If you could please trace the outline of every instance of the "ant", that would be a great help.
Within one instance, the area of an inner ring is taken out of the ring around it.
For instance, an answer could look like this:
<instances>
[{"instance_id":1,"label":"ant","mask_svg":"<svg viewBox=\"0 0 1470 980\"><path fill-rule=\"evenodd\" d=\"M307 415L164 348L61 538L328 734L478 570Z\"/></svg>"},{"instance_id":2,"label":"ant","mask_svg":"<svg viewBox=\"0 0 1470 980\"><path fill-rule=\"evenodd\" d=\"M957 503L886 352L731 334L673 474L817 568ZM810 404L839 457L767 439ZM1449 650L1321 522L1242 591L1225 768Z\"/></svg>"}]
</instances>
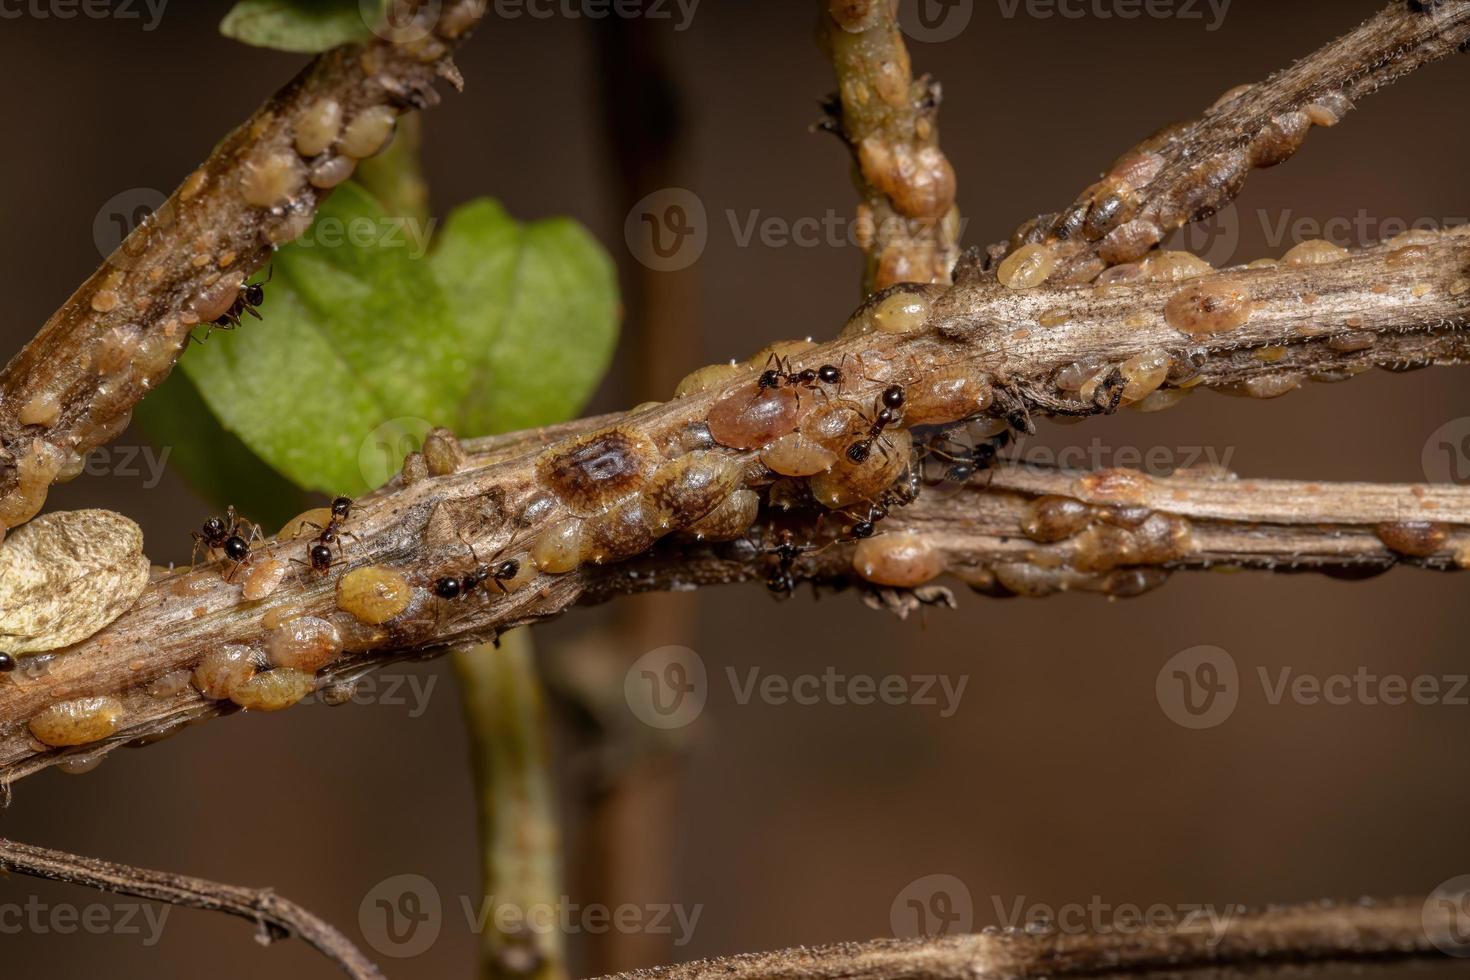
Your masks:
<instances>
[{"instance_id":1,"label":"ant","mask_svg":"<svg viewBox=\"0 0 1470 980\"><path fill-rule=\"evenodd\" d=\"M793 572L794 563L801 555L812 550L811 544L797 544L793 532L789 529L782 529L778 534L776 544L766 550L766 554L774 556L777 560L777 566L767 578L766 585L769 591L778 598L788 598L793 594L796 582Z\"/></svg>"},{"instance_id":2,"label":"ant","mask_svg":"<svg viewBox=\"0 0 1470 980\"><path fill-rule=\"evenodd\" d=\"M293 563L305 565L321 575L326 574L333 565L335 557L339 557L341 553L341 526L349 517L353 502L350 498L339 496L331 502L331 516L326 527L304 520L301 525L316 528L320 531L314 541L308 548L308 561L302 562L298 559L292 559ZM336 545L337 550L335 556L331 545Z\"/></svg>"},{"instance_id":3,"label":"ant","mask_svg":"<svg viewBox=\"0 0 1470 980\"><path fill-rule=\"evenodd\" d=\"M247 314L259 320L263 319L256 309L266 300L264 286L273 279L273 264L268 271L267 277L263 282L244 285L235 300L227 310L213 321L213 325L222 329L235 329L241 325L243 316Z\"/></svg>"},{"instance_id":4,"label":"ant","mask_svg":"<svg viewBox=\"0 0 1470 980\"><path fill-rule=\"evenodd\" d=\"M892 508L905 506L917 499L920 491L918 473L910 468L899 481L884 490L875 501L870 502L866 516L855 522L849 532L851 539L856 540L872 537L876 531L877 524L888 517Z\"/></svg>"},{"instance_id":5,"label":"ant","mask_svg":"<svg viewBox=\"0 0 1470 980\"><path fill-rule=\"evenodd\" d=\"M504 583L515 579L521 571L521 564L518 559L494 560L489 563L479 562L475 555L477 564L471 572L462 576L451 575L439 578L433 584L433 590L441 599L452 600L469 593L487 581L491 581L503 594L509 592ZM474 548L469 546L473 557Z\"/></svg>"},{"instance_id":6,"label":"ant","mask_svg":"<svg viewBox=\"0 0 1470 980\"><path fill-rule=\"evenodd\" d=\"M843 376L839 365L825 364L817 368L807 368L797 372L792 372L789 358L772 353L767 360L767 368L758 378L758 387L763 390L777 388L784 384L789 386L815 389L818 383L831 385L842 383Z\"/></svg>"},{"instance_id":7,"label":"ant","mask_svg":"<svg viewBox=\"0 0 1470 980\"><path fill-rule=\"evenodd\" d=\"M13 671L17 665L16 659L10 653L0 652L0 673Z\"/></svg>"},{"instance_id":8,"label":"ant","mask_svg":"<svg viewBox=\"0 0 1470 980\"><path fill-rule=\"evenodd\" d=\"M869 421L869 428L864 438L848 446L846 453L848 460L855 464L862 464L869 459L874 442L881 439L884 429L899 422L902 417L902 408L905 402L905 391L901 385L893 384L885 388L875 401L874 406L877 410L874 417ZM886 453L886 439L879 443L881 449ZM878 409L880 403L883 407Z\"/></svg>"},{"instance_id":9,"label":"ant","mask_svg":"<svg viewBox=\"0 0 1470 980\"><path fill-rule=\"evenodd\" d=\"M928 453L944 457L951 463L944 472L943 479L958 483L965 483L978 472L987 470L993 467L1001 452L1011 441L1015 430L1009 428L996 435L982 440L967 449L961 448L958 452L952 453L933 444L926 447ZM954 443L946 438L940 442L953 447Z\"/></svg>"},{"instance_id":10,"label":"ant","mask_svg":"<svg viewBox=\"0 0 1470 980\"><path fill-rule=\"evenodd\" d=\"M229 506L225 518L213 516L206 520L199 531L191 532L195 542L191 563L191 569L197 560L199 548L204 546L207 554L211 551L222 551L227 559L235 563L225 581L231 581L241 566L248 561L251 545L262 533L259 526L245 521L236 514L234 507ZM248 528L250 532L248 538L242 536L241 531Z\"/></svg>"}]
</instances>

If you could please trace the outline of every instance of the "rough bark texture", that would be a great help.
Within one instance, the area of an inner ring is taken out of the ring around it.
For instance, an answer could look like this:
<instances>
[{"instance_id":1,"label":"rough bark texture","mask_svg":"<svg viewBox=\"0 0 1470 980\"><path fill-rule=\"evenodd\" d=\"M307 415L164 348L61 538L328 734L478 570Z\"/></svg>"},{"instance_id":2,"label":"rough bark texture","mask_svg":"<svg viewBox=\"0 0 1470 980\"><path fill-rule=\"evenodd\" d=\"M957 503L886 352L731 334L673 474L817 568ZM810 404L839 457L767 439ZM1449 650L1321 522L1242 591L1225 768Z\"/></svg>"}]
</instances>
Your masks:
<instances>
[{"instance_id":1,"label":"rough bark texture","mask_svg":"<svg viewBox=\"0 0 1470 980\"><path fill-rule=\"evenodd\" d=\"M1009 932L932 938L878 940L741 955L619 974L606 980L995 980L1079 976L1123 976L1194 968L1382 960L1441 955L1426 936L1426 928L1442 928L1442 910L1429 910L1415 899L1353 904L1322 903L1314 905L1274 908L1233 919L1221 936L1201 927L1107 933Z\"/></svg>"}]
</instances>

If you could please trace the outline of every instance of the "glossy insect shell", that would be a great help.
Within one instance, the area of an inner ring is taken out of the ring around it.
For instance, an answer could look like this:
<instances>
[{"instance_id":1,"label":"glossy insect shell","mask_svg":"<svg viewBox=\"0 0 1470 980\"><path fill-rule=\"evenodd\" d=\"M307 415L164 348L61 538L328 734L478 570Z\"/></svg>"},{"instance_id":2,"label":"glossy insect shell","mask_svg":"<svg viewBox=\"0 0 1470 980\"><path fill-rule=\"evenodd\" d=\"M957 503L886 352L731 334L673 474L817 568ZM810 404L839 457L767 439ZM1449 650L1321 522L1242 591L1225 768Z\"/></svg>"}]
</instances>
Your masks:
<instances>
[{"instance_id":1,"label":"glossy insect shell","mask_svg":"<svg viewBox=\"0 0 1470 980\"><path fill-rule=\"evenodd\" d=\"M641 488L652 474L659 459L657 449L645 435L630 428L614 427L549 448L536 462L538 480L549 489L575 514L588 517L596 514Z\"/></svg>"}]
</instances>

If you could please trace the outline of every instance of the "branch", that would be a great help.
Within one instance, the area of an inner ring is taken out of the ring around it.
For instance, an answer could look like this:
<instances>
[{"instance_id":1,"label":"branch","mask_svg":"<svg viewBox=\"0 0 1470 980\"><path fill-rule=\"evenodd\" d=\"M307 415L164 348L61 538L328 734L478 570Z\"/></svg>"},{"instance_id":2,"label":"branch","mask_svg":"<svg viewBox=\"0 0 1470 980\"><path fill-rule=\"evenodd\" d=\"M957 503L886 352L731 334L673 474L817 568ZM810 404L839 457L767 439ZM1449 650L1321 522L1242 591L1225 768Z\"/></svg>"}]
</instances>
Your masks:
<instances>
[{"instance_id":1,"label":"branch","mask_svg":"<svg viewBox=\"0 0 1470 980\"><path fill-rule=\"evenodd\" d=\"M957 259L960 218L955 202L956 178L950 163L939 147L937 120L941 87L926 76L915 80L898 22L896 0L821 0L819 38L833 65L839 85L824 125L842 137L854 156L854 180L861 198L856 221L857 239L866 256L864 296L900 282L950 283L950 273Z\"/></svg>"},{"instance_id":2,"label":"branch","mask_svg":"<svg viewBox=\"0 0 1470 980\"><path fill-rule=\"evenodd\" d=\"M397 113L438 101L432 85L437 76L463 84L448 54L484 13L484 0L456 0L429 24L421 20L438 13L440 5L403 0L392 22L403 27L382 32L403 38L342 47L323 54L227 138L47 322L36 337L0 371L0 535L40 512L51 483L76 477L87 454L126 429L135 405L168 375L195 325L213 321L231 306L248 276L265 263L275 248L304 234L329 190L351 176L358 160L378 152L390 138Z\"/></svg>"},{"instance_id":3,"label":"branch","mask_svg":"<svg viewBox=\"0 0 1470 980\"><path fill-rule=\"evenodd\" d=\"M185 876L137 868L12 841L0 838L0 868L29 876L76 884L115 894L132 896L171 905L221 912L251 921L259 925L261 940L267 943L292 936L298 937L335 962L350 977L360 980L381 980L383 974L343 934L302 907L268 889L251 889Z\"/></svg>"},{"instance_id":4,"label":"branch","mask_svg":"<svg viewBox=\"0 0 1470 980\"><path fill-rule=\"evenodd\" d=\"M987 261L992 266L1014 251L1033 245L1017 264L1043 250L1055 264L1051 283L1087 283L1107 266L1138 260L1182 225L1204 219L1224 208L1240 191L1250 170L1281 164L1298 150L1312 126L1333 127L1359 100L1424 65L1465 49L1470 40L1470 3L1465 0L1398 0L1362 25L1262 83L1231 88L1200 119L1167 127L1118 157L1100 181L1088 187L1060 214L1042 215L1021 225L1008 242L991 248Z\"/></svg>"},{"instance_id":5,"label":"branch","mask_svg":"<svg viewBox=\"0 0 1470 980\"><path fill-rule=\"evenodd\" d=\"M1158 586L1174 570L1235 566L1264 569L1316 569L1355 577L1401 564L1448 571L1470 561L1470 490L1455 487L1243 481L1187 473L1155 478L1121 470L1081 473L1004 465L949 493L928 492L887 519L884 535L857 544L847 539L847 526L813 507L766 518L746 537L723 543L671 539L640 558L548 576L506 596L442 601L427 591L435 577L465 568L458 524L445 524L446 510L498 502L513 515L534 491L511 489L533 455L477 469L474 457L456 474L391 487L362 502L353 567L390 561L411 584L413 599L403 614L373 629L338 607L333 581L311 581L260 602L241 602L238 585L222 582L217 567L176 574L153 584L136 608L94 638L0 678L0 779L7 783L59 762L94 759L122 744L145 744L194 722L237 710L229 700L207 698L187 680L206 655L231 645L245 647L263 667L296 625L324 623L345 647L312 682L329 704L350 701L353 682L374 665L436 653L587 604L631 593L766 580L778 559L763 548L775 539L777 523L814 547L793 562L794 576L828 586L858 585L871 602L901 612L943 594L928 583L945 571L986 593L1036 595L1073 589L1128 597ZM88 698L107 699L117 719L114 729L74 746L39 744L25 722ZM494 554L510 527L475 542L477 552ZM288 540L268 546L274 554L302 546Z\"/></svg>"},{"instance_id":6,"label":"branch","mask_svg":"<svg viewBox=\"0 0 1470 980\"><path fill-rule=\"evenodd\" d=\"M1426 935L1426 926L1438 927L1445 911L1410 898L1349 904L1324 903L1297 907L1273 908L1232 919L1222 935L1198 926L1082 934L1009 932L915 939L892 939L747 954L614 975L606 980L1018 980L1053 977L1143 974L1154 971L1173 972L1193 968L1329 962L1357 963L1393 959L1424 958L1441 956Z\"/></svg>"}]
</instances>

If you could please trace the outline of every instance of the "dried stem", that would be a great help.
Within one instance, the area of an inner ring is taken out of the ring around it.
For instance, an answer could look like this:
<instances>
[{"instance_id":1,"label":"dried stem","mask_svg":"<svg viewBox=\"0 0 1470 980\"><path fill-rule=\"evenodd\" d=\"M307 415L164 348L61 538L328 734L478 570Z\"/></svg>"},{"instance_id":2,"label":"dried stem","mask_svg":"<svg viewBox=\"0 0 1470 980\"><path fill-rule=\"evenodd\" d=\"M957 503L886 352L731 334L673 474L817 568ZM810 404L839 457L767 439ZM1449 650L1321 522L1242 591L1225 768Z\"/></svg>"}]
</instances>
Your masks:
<instances>
[{"instance_id":1,"label":"dried stem","mask_svg":"<svg viewBox=\"0 0 1470 980\"><path fill-rule=\"evenodd\" d=\"M296 936L335 962L350 977L360 980L382 980L382 972L342 933L297 904L266 889L250 889L187 876L137 868L12 841L0 838L0 870L79 885L111 893L136 897L171 905L221 912L257 923L265 942Z\"/></svg>"},{"instance_id":2,"label":"dried stem","mask_svg":"<svg viewBox=\"0 0 1470 980\"><path fill-rule=\"evenodd\" d=\"M886 530L915 535L940 567L983 592L1040 595L1067 589L1130 596L1159 585L1171 571L1231 565L1261 569L1314 569L1356 576L1402 563L1433 569L1456 569L1470 545L1470 490L1454 487L1221 480L1217 474L1150 478L1127 470L1084 474L1005 464L962 487L929 492L888 519ZM191 667L222 643L260 643L265 619L302 614L331 618L337 614L331 583L310 584L259 603L241 603L238 586L221 581L216 570L202 569L156 582L136 608L101 633L33 670L22 669L0 679L0 781L10 782L77 755L90 759L123 743L152 740L192 722L236 710L227 702L209 701L192 688L160 697L146 691L151 680ZM436 653L522 624L550 618L574 606L632 593L762 580L775 560L747 539L724 544L669 541L640 559L540 578L534 586L508 596L438 609L430 601L374 636L377 642L326 666L318 680L326 701L349 701L353 679L384 662ZM450 501L494 499L521 462L472 468L385 492L364 504L365 518L354 526L363 563L388 560L410 569L419 589L453 566L460 549L424 544L423 529ZM120 699L126 720L111 739L71 749L48 748L32 740L23 723L52 704L105 693ZM941 595L936 589L888 590L863 582L854 570L853 544L842 542L796 561L797 577L828 585L860 584L875 601L900 612ZM814 513L798 513L782 522L803 540L830 541L844 533Z\"/></svg>"},{"instance_id":3,"label":"dried stem","mask_svg":"<svg viewBox=\"0 0 1470 980\"><path fill-rule=\"evenodd\" d=\"M941 87L926 76L914 80L897 17L898 0L821 0L819 36L837 74L838 90L826 124L845 140L854 155L854 179L861 197L856 222L859 243L865 254L865 295L900 282L949 283L951 271L958 257L959 213L955 205L956 183L954 171L939 145L937 121Z\"/></svg>"},{"instance_id":4,"label":"dried stem","mask_svg":"<svg viewBox=\"0 0 1470 980\"><path fill-rule=\"evenodd\" d=\"M438 101L432 85L437 76L462 84L448 52L481 19L485 0L420 6L420 0L404 0L382 32L397 38L341 47L321 55L223 142L159 209L145 220L0 372L0 532L25 522L42 508L51 483L79 475L85 455L125 429L135 405L168 375L195 325L215 319L234 300L241 282L266 262L274 248L304 234L325 195L352 172L357 158L380 150L396 113Z\"/></svg>"},{"instance_id":5,"label":"dried stem","mask_svg":"<svg viewBox=\"0 0 1470 980\"><path fill-rule=\"evenodd\" d=\"M1250 170L1280 164L1296 152L1313 126L1333 126L1354 106L1354 102L1424 65L1465 49L1470 40L1470 2L1461 0L1427 3L1397 0L1362 25L1262 83L1231 89L1198 120L1167 127L1118 157L1102 180L1084 190L1073 204L1059 214L1043 215L1022 225L1009 242L992 248L989 263L1026 244L1044 244L1060 261L1050 280L1057 283L1090 281L1106 266L1137 260L1180 226L1206 218L1225 207L1240 191Z\"/></svg>"},{"instance_id":6,"label":"dried stem","mask_svg":"<svg viewBox=\"0 0 1470 980\"><path fill-rule=\"evenodd\" d=\"M1439 928L1445 911L1410 898L1388 901L1275 908L1232 918L1222 935L1201 926L1079 934L1014 932L848 943L735 956L618 974L605 980L995 980L1079 976L1122 976L1196 968L1247 967L1315 962L1354 963L1441 955L1426 934L1426 928Z\"/></svg>"}]
</instances>

